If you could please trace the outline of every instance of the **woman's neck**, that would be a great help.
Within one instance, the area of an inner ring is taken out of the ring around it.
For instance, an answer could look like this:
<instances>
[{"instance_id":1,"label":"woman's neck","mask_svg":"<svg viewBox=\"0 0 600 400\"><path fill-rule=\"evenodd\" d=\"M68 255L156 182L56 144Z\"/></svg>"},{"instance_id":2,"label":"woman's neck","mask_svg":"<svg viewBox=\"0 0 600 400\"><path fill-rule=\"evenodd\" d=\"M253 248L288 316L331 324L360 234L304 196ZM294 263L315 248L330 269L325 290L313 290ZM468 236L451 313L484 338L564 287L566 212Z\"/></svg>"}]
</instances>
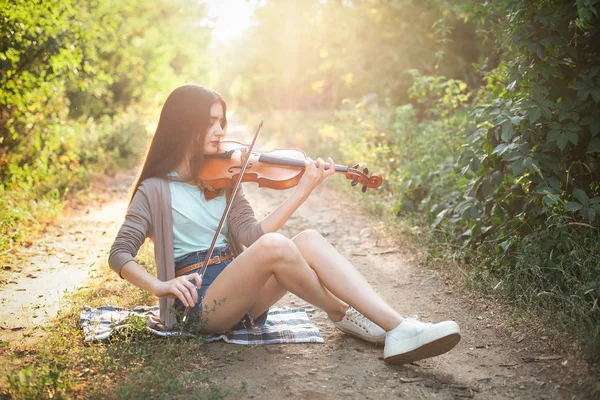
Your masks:
<instances>
[{"instance_id":1,"label":"woman's neck","mask_svg":"<svg viewBox=\"0 0 600 400\"><path fill-rule=\"evenodd\" d=\"M183 182L195 185L202 189L202 185L195 181L194 177L191 175L187 161L183 161L185 162L180 163L174 170L177 174L179 178L184 180Z\"/></svg>"},{"instance_id":2,"label":"woman's neck","mask_svg":"<svg viewBox=\"0 0 600 400\"><path fill-rule=\"evenodd\" d=\"M188 160L183 160L180 164L175 167L174 171L182 178L187 178L191 176L189 168L189 164Z\"/></svg>"}]
</instances>

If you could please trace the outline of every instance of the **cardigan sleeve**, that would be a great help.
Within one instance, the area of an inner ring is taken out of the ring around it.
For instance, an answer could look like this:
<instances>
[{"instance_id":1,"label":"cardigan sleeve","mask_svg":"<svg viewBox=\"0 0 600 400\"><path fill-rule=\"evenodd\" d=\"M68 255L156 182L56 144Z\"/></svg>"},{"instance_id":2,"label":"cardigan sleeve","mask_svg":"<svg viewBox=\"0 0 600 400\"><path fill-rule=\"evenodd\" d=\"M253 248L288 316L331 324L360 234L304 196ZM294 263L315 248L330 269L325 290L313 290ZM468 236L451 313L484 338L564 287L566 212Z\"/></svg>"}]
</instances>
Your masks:
<instances>
[{"instance_id":1,"label":"cardigan sleeve","mask_svg":"<svg viewBox=\"0 0 600 400\"><path fill-rule=\"evenodd\" d=\"M151 218L150 207L147 195L143 190L138 189L135 194L126 214L125 219L111 247L109 258L109 267L121 276L121 270L124 264L129 261L134 260L140 248L151 232Z\"/></svg>"},{"instance_id":2,"label":"cardigan sleeve","mask_svg":"<svg viewBox=\"0 0 600 400\"><path fill-rule=\"evenodd\" d=\"M260 222L256 218L253 210L246 197L242 187L240 187L233 202L229 217L229 223L233 239L245 246L248 247L264 234Z\"/></svg>"}]
</instances>

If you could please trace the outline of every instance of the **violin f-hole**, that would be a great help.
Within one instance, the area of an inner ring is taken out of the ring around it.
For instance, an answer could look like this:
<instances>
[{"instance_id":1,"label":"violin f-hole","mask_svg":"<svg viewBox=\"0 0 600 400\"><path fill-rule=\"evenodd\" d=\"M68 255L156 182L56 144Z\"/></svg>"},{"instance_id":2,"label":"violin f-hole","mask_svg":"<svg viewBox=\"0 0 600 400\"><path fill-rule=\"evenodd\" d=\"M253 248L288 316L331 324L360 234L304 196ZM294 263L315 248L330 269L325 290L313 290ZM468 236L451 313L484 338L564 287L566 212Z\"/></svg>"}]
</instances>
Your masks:
<instances>
[{"instance_id":1,"label":"violin f-hole","mask_svg":"<svg viewBox=\"0 0 600 400\"><path fill-rule=\"evenodd\" d=\"M240 166L232 166L228 168L228 172L231 174L234 174L235 172L235 170L241 170L242 167ZM247 169L251 169L253 165L252 161L251 163L250 161L247 166Z\"/></svg>"}]
</instances>

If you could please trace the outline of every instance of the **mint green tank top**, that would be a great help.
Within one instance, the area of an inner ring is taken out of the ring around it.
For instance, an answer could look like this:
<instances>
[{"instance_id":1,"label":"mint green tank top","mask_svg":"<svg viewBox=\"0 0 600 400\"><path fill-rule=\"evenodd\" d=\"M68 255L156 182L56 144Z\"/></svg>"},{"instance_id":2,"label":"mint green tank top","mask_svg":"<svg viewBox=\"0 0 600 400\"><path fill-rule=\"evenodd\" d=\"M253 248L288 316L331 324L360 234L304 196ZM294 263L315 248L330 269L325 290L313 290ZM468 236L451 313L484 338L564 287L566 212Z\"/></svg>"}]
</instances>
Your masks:
<instances>
[{"instance_id":1,"label":"mint green tank top","mask_svg":"<svg viewBox=\"0 0 600 400\"><path fill-rule=\"evenodd\" d=\"M173 224L174 258L177 259L191 252L208 250L226 205L226 198L225 194L220 195L214 199L207 201L203 193L197 186L182 182L168 181L171 194ZM226 220L219 236L215 248L228 246L228 226ZM176 172L171 172L169 176L178 176Z\"/></svg>"}]
</instances>

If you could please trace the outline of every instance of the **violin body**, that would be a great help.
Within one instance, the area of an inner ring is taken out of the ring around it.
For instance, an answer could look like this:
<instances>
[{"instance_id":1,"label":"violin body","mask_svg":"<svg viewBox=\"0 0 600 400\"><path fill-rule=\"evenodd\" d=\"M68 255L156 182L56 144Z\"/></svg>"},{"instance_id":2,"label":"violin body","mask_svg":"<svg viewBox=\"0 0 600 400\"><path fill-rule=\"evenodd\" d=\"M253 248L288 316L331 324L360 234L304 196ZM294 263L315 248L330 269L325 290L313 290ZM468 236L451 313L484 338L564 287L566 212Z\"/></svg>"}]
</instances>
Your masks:
<instances>
[{"instance_id":1,"label":"violin body","mask_svg":"<svg viewBox=\"0 0 600 400\"><path fill-rule=\"evenodd\" d=\"M220 190L233 187L237 181L244 161L249 156L248 164L242 178L241 182L256 182L261 187L282 190L296 186L304 173L307 156L303 151L296 149L277 149L267 152L253 152L248 155L246 145L233 141L221 141L218 154L206 156L200 174L196 177L198 185L208 191L207 198L211 197L210 192L217 194ZM369 176L366 167L362 172L350 167L335 164L336 172L344 173L348 179L352 180L353 186L359 183L363 185L363 193L368 188L378 188L384 179L375 173ZM325 165L325 169L329 169L329 165Z\"/></svg>"}]
</instances>

